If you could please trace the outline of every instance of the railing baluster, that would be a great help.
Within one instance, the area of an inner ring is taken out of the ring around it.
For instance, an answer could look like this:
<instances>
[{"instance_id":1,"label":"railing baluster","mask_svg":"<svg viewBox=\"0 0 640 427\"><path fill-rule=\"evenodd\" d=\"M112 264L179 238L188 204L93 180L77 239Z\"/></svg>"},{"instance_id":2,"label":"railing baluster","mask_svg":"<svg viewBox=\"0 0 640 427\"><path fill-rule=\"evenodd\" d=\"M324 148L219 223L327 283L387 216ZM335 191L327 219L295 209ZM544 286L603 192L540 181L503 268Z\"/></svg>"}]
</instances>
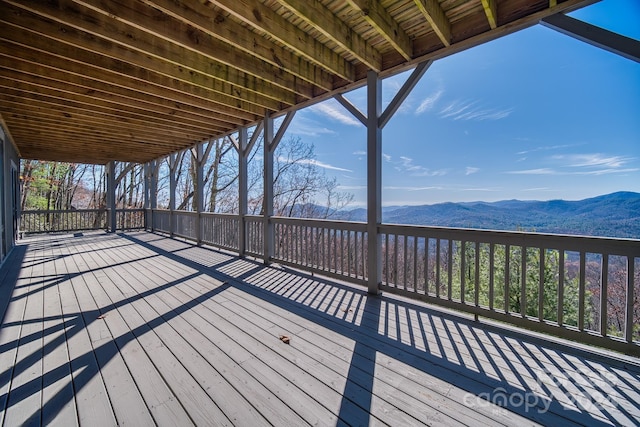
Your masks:
<instances>
[{"instance_id":1,"label":"railing baluster","mask_svg":"<svg viewBox=\"0 0 640 427\"><path fill-rule=\"evenodd\" d=\"M429 294L429 284L428 280L429 276L429 261L428 263L429 255L429 238L425 236L424 243L425 241L424 258L424 290L425 294Z\"/></svg>"},{"instance_id":2,"label":"railing baluster","mask_svg":"<svg viewBox=\"0 0 640 427\"><path fill-rule=\"evenodd\" d=\"M558 306L557 317L558 325L561 326L563 325L564 303L564 293L565 271L565 249L559 249L559 267L558 300Z\"/></svg>"},{"instance_id":3,"label":"railing baluster","mask_svg":"<svg viewBox=\"0 0 640 427\"><path fill-rule=\"evenodd\" d=\"M586 278L586 251L580 251L580 257L579 266L580 270L579 275L578 302L578 328L580 331L584 331L584 304L585 300Z\"/></svg>"},{"instance_id":4,"label":"railing baluster","mask_svg":"<svg viewBox=\"0 0 640 427\"><path fill-rule=\"evenodd\" d=\"M544 313L544 296L545 274L545 250L541 247L539 250L539 260L540 258L539 267L539 278L538 301L538 321L543 321Z\"/></svg>"},{"instance_id":5,"label":"railing baluster","mask_svg":"<svg viewBox=\"0 0 640 427\"><path fill-rule=\"evenodd\" d=\"M494 309L494 298L495 264L495 244L490 242L489 247L489 308L492 312Z\"/></svg>"},{"instance_id":6,"label":"railing baluster","mask_svg":"<svg viewBox=\"0 0 640 427\"><path fill-rule=\"evenodd\" d=\"M435 267L436 269L435 273L436 277L435 276L436 282L435 281L436 288L436 297L439 298L440 296L441 279L440 275L441 259L441 240L440 238L436 238L436 263Z\"/></svg>"},{"instance_id":7,"label":"railing baluster","mask_svg":"<svg viewBox=\"0 0 640 427\"><path fill-rule=\"evenodd\" d=\"M624 338L627 343L631 343L633 339L634 315L634 288L635 266L635 259L631 256L627 256L627 279L626 302L625 306L626 312L626 317Z\"/></svg>"},{"instance_id":8,"label":"railing baluster","mask_svg":"<svg viewBox=\"0 0 640 427\"><path fill-rule=\"evenodd\" d=\"M509 302L510 296L510 268L511 248L509 244L505 244L505 262L504 285L504 309L505 313L510 313L510 300Z\"/></svg>"},{"instance_id":9,"label":"railing baluster","mask_svg":"<svg viewBox=\"0 0 640 427\"><path fill-rule=\"evenodd\" d=\"M475 281L474 292L475 290L474 298L474 302L476 307L480 306L479 305L480 281L479 277L480 275L480 244L477 240L475 243Z\"/></svg>"},{"instance_id":10,"label":"railing baluster","mask_svg":"<svg viewBox=\"0 0 640 427\"><path fill-rule=\"evenodd\" d=\"M450 300L452 299L452 289L453 267L453 240L449 238L448 243L448 270L447 299Z\"/></svg>"},{"instance_id":11,"label":"railing baluster","mask_svg":"<svg viewBox=\"0 0 640 427\"><path fill-rule=\"evenodd\" d=\"M601 270L601 282L600 299L599 303L600 307L600 332L602 336L608 336L608 315L607 311L608 289L608 278L609 258L607 253L602 253Z\"/></svg>"},{"instance_id":12,"label":"railing baluster","mask_svg":"<svg viewBox=\"0 0 640 427\"><path fill-rule=\"evenodd\" d=\"M407 285L408 265L408 259L409 255L408 250L408 238L406 235L403 238L403 289L407 291Z\"/></svg>"},{"instance_id":13,"label":"railing baluster","mask_svg":"<svg viewBox=\"0 0 640 427\"><path fill-rule=\"evenodd\" d=\"M460 253L460 302L465 304L466 284L466 250L467 242L463 240L460 242L461 246Z\"/></svg>"},{"instance_id":14,"label":"railing baluster","mask_svg":"<svg viewBox=\"0 0 640 427\"><path fill-rule=\"evenodd\" d=\"M521 277L520 279L521 283L520 292L521 290L520 301L520 314L523 319L526 315L526 308L527 300L526 302L527 274L527 247L523 245L521 248Z\"/></svg>"},{"instance_id":15,"label":"railing baluster","mask_svg":"<svg viewBox=\"0 0 640 427\"><path fill-rule=\"evenodd\" d=\"M417 239L415 236L413 239L413 291L417 293L417 284L418 280L417 277L418 272L417 267L417 261L418 255L417 246Z\"/></svg>"}]
</instances>

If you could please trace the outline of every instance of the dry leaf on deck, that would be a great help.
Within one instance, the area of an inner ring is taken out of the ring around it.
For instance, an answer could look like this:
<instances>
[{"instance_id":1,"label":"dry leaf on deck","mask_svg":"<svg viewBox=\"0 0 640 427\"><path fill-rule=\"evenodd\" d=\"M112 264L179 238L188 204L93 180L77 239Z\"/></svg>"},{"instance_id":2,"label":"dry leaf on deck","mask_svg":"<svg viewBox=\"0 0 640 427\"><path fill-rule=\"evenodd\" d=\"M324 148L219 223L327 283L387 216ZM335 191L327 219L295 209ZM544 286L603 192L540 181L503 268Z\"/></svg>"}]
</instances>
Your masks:
<instances>
[{"instance_id":1,"label":"dry leaf on deck","mask_svg":"<svg viewBox=\"0 0 640 427\"><path fill-rule=\"evenodd\" d=\"M286 335L281 335L279 338L282 342L286 344L290 344L290 337Z\"/></svg>"}]
</instances>

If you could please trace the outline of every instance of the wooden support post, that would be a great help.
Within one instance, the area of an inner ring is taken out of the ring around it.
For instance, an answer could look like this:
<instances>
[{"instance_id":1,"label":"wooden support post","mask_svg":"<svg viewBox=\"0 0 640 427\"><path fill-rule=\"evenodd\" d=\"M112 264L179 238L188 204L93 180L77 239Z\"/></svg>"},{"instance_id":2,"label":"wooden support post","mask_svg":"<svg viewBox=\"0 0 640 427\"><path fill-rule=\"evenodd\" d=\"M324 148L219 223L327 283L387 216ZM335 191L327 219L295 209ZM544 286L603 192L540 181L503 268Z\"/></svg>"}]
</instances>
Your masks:
<instances>
[{"instance_id":1,"label":"wooden support post","mask_svg":"<svg viewBox=\"0 0 640 427\"><path fill-rule=\"evenodd\" d=\"M379 124L379 118L381 114L381 80L375 71L369 71L367 77L367 216L368 252L368 292L376 295L380 293L379 287L382 277L382 256L381 238L378 232L378 227L382 220L381 199L381 172L382 142L382 129Z\"/></svg>"},{"instance_id":2,"label":"wooden support post","mask_svg":"<svg viewBox=\"0 0 640 427\"><path fill-rule=\"evenodd\" d=\"M248 211L248 158L249 154L248 145L248 133L246 127L241 127L238 132L238 146L237 144L239 175L238 181L239 185L239 207L238 230L238 251L240 257L244 257L246 250L246 230L245 217Z\"/></svg>"},{"instance_id":3,"label":"wooden support post","mask_svg":"<svg viewBox=\"0 0 640 427\"><path fill-rule=\"evenodd\" d=\"M204 210L204 180L203 171L205 159L203 148L203 143L198 143L195 148L196 152L195 158L196 164L196 181L194 184L194 195L197 215L196 228L196 241L198 245L202 245L203 228L202 213Z\"/></svg>"},{"instance_id":4,"label":"wooden support post","mask_svg":"<svg viewBox=\"0 0 640 427\"><path fill-rule=\"evenodd\" d=\"M107 182L107 206L108 214L107 221L108 229L110 233L115 233L117 224L116 209L116 192L115 161L111 161L106 164Z\"/></svg>"},{"instance_id":5,"label":"wooden support post","mask_svg":"<svg viewBox=\"0 0 640 427\"><path fill-rule=\"evenodd\" d=\"M159 162L156 160L152 160L150 164L149 200L150 207L149 222L145 225L150 228L153 233L155 231L154 212L157 208L157 190L158 180Z\"/></svg>"},{"instance_id":6,"label":"wooden support post","mask_svg":"<svg viewBox=\"0 0 640 427\"><path fill-rule=\"evenodd\" d=\"M150 183L151 165L149 161L143 165L143 171L144 181L143 179L144 187L144 192L143 190L144 200L143 205L145 222L144 226L145 230L151 230L151 218L152 214L150 212Z\"/></svg>"},{"instance_id":7,"label":"wooden support post","mask_svg":"<svg viewBox=\"0 0 640 427\"><path fill-rule=\"evenodd\" d=\"M273 197L274 193L273 184L273 172L275 144L273 144L274 140L274 125L273 120L267 112L264 119L263 148L263 165L264 169L263 198L263 257L265 265L269 264L274 252L274 227L271 218L273 215Z\"/></svg>"},{"instance_id":8,"label":"wooden support post","mask_svg":"<svg viewBox=\"0 0 640 427\"><path fill-rule=\"evenodd\" d=\"M174 237L175 223L175 218L174 213L176 205L175 194L177 185L176 180L177 156L176 152L169 155L169 201L170 237Z\"/></svg>"}]
</instances>

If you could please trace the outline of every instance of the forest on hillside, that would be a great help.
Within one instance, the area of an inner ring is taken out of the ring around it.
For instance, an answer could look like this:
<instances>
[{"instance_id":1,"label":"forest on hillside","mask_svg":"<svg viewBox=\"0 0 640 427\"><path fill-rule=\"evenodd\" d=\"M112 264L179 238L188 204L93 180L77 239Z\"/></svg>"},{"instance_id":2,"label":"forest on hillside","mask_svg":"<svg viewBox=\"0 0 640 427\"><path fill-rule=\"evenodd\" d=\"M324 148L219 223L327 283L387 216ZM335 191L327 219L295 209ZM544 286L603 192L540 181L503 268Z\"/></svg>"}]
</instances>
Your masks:
<instances>
[{"instance_id":1,"label":"forest on hillside","mask_svg":"<svg viewBox=\"0 0 640 427\"><path fill-rule=\"evenodd\" d=\"M315 147L297 138L289 138L279 143L274 156L274 214L280 216L292 216L292 212L313 218L328 218L347 207L353 198L351 194L339 191L337 181L329 179L315 163ZM106 178L104 165L95 165L29 160L22 160L21 165L21 210L59 210L102 209L106 207ZM203 211L219 213L238 213L238 156L231 138L222 138L208 143L204 149L208 154L204 164L204 202ZM116 163L116 208L142 208L144 204L144 165L129 163ZM176 155L176 210L196 211L196 171L195 150L185 150ZM261 212L263 187L262 162L262 144L259 140L250 156L248 164L248 214L257 214ZM169 159L165 158L158 165L158 208L169 208Z\"/></svg>"}]
</instances>

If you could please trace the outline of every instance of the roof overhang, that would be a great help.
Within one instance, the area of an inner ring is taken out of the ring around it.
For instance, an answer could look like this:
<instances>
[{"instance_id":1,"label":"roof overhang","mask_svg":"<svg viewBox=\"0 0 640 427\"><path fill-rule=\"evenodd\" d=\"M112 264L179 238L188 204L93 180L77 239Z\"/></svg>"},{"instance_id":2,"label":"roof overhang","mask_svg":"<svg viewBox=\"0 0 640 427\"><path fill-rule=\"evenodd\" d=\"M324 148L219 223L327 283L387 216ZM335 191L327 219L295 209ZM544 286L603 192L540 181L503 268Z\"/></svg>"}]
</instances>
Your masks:
<instances>
[{"instance_id":1,"label":"roof overhang","mask_svg":"<svg viewBox=\"0 0 640 427\"><path fill-rule=\"evenodd\" d=\"M22 158L90 163L103 163L111 160L145 162L228 133L261 120L268 113L273 116L317 102L365 84L369 69L387 77L428 60L439 59L538 23L546 17L591 4L595 0L378 0L322 0L311 2L287 0L221 0L181 2L172 0L0 0L0 115Z\"/></svg>"}]
</instances>

